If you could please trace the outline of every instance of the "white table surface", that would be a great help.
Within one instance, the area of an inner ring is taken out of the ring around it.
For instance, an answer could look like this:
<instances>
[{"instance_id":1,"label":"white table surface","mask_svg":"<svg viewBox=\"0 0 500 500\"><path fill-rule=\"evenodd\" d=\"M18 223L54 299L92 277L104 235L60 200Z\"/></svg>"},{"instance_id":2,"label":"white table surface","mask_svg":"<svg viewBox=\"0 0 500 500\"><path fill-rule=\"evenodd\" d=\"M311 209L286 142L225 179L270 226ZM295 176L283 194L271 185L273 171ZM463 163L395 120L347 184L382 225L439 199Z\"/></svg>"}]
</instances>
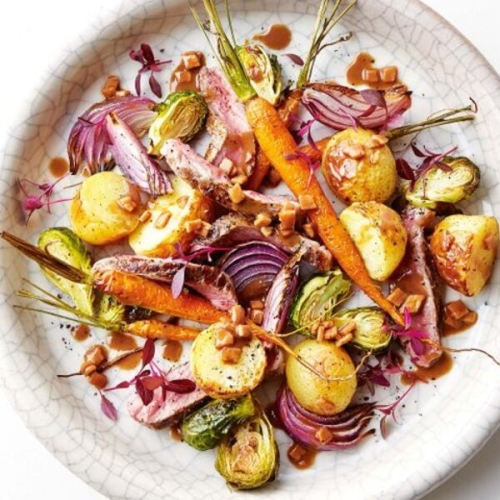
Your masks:
<instances>
[{"instance_id":1,"label":"white table surface","mask_svg":"<svg viewBox=\"0 0 500 500\"><path fill-rule=\"evenodd\" d=\"M36 75L42 72L51 59L51 54L57 54L65 40L73 39L103 11L116 9L121 0L86 0L79 2L64 0L6 0L0 4L0 133L0 138L4 135L16 113L16 106L36 83ZM47 451L24 426L10 406L4 394L0 393L0 499L5 500L38 500L48 498L52 500L104 500L103 496L97 493L70 472L54 458ZM476 2L444 0L424 0L427 4L444 16L474 43L500 73L500 31L497 24L500 14L500 3L496 0L481 0ZM483 500L500 499L500 430L473 459L451 479L427 496L426 500L460 500L476 498Z\"/></svg>"}]
</instances>

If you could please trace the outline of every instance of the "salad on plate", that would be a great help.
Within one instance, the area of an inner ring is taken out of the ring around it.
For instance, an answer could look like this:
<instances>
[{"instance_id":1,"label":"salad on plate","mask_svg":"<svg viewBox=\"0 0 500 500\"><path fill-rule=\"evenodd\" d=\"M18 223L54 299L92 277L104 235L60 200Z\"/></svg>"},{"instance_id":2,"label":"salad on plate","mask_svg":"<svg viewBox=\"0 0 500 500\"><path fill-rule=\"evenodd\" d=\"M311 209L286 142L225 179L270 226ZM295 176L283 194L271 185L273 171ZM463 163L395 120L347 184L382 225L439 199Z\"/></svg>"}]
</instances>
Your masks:
<instances>
[{"instance_id":1,"label":"salad on plate","mask_svg":"<svg viewBox=\"0 0 500 500\"><path fill-rule=\"evenodd\" d=\"M397 408L415 386L449 369L452 350L441 341L444 335L459 332L477 323L477 313L459 298L446 302L445 287L469 298L477 295L487 284L493 270L499 239L498 223L493 216L464 213L459 204L474 194L480 183L480 168L455 147L446 151L421 141L422 130L475 119L477 104L436 111L428 119L412 123L407 117L412 105L412 92L402 81L396 66L374 67L368 53L360 54L346 74L350 85L339 84L342 74L315 81L313 68L318 55L350 40L352 33L334 33L339 23L356 5L356 1L321 0L307 54L274 55L272 37L237 40L226 3L227 23L223 24L214 0L203 0L204 14L191 10L219 64L209 65L205 53L193 50L180 54L166 86L158 76L174 65L144 42L129 55L139 66L133 90L123 89L117 75L103 76L103 99L82 112L70 131L67 145L69 174L75 177L73 197L52 199L61 178L50 184L21 179L22 204L28 216L59 201L68 203L69 227L44 227L35 245L5 231L1 237L39 264L49 282L41 285L28 281L18 295L33 301L19 307L77 323L71 330L76 341L88 338L89 329L108 331L112 341L89 345L76 372L59 376L84 378L97 389L103 414L112 421L121 418L114 402L127 392L129 416L140 424L156 429L171 427L173 436L199 451L215 450L215 468L232 489L254 489L278 479L280 457L274 433L283 431L291 438L286 458L299 469L311 466L316 452L349 450L376 433L386 437ZM379 402L380 390L392 386L397 379L407 388L390 402ZM284 79L284 64L297 73L292 82ZM189 350L189 360L180 362L183 350ZM128 379L123 369L135 370Z\"/></svg>"}]
</instances>

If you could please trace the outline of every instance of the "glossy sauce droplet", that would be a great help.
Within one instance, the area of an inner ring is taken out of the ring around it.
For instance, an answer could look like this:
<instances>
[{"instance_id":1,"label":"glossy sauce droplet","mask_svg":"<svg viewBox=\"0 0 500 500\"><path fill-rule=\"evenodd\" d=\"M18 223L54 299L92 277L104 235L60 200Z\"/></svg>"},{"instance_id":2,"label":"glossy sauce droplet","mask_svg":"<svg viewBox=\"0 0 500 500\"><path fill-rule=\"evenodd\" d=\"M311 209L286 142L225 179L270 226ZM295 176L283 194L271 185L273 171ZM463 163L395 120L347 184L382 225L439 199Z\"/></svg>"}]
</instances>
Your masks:
<instances>
[{"instance_id":1,"label":"glossy sauce droplet","mask_svg":"<svg viewBox=\"0 0 500 500\"><path fill-rule=\"evenodd\" d=\"M286 48L290 44L292 37L292 33L289 27L283 24L273 24L264 32L252 36L253 40L259 41L265 45L269 48L275 50L281 50Z\"/></svg>"},{"instance_id":2,"label":"glossy sauce droplet","mask_svg":"<svg viewBox=\"0 0 500 500\"><path fill-rule=\"evenodd\" d=\"M88 325L80 324L71 328L71 334L74 339L79 342L82 342L86 340L90 337L90 328Z\"/></svg>"},{"instance_id":3,"label":"glossy sauce droplet","mask_svg":"<svg viewBox=\"0 0 500 500\"><path fill-rule=\"evenodd\" d=\"M181 423L177 423L170 426L170 435L173 440L178 441L183 441L183 437L181 429Z\"/></svg>"},{"instance_id":4,"label":"glossy sauce droplet","mask_svg":"<svg viewBox=\"0 0 500 500\"><path fill-rule=\"evenodd\" d=\"M107 340L108 344L110 348L119 351L129 351L133 350L137 347L137 343L134 337L117 332L111 332Z\"/></svg>"},{"instance_id":5,"label":"glossy sauce droplet","mask_svg":"<svg viewBox=\"0 0 500 500\"><path fill-rule=\"evenodd\" d=\"M48 168L51 175L56 178L61 178L69 172L69 162L65 158L61 157L55 157L50 162Z\"/></svg>"},{"instance_id":6,"label":"glossy sauce droplet","mask_svg":"<svg viewBox=\"0 0 500 500\"><path fill-rule=\"evenodd\" d=\"M387 89L398 84L398 69L394 66L389 66L378 69L374 66L375 60L369 53L363 52L357 55L353 63L347 68L346 77L349 84L354 86L359 85L366 85L373 89L380 90Z\"/></svg>"},{"instance_id":7,"label":"glossy sauce droplet","mask_svg":"<svg viewBox=\"0 0 500 500\"><path fill-rule=\"evenodd\" d=\"M205 64L205 58L203 53L196 51L187 51L182 54L181 60L171 73L170 86L170 91L173 92L188 90L197 91L199 90L197 83L197 75Z\"/></svg>"},{"instance_id":8,"label":"glossy sauce droplet","mask_svg":"<svg viewBox=\"0 0 500 500\"><path fill-rule=\"evenodd\" d=\"M183 351L183 347L181 342L174 340L167 340L164 345L163 358L169 361L173 362L177 362L181 356Z\"/></svg>"},{"instance_id":9,"label":"glossy sauce droplet","mask_svg":"<svg viewBox=\"0 0 500 500\"><path fill-rule=\"evenodd\" d=\"M132 370L138 367L142 360L142 352L137 352L127 356L121 360L117 362L115 366L123 370Z\"/></svg>"},{"instance_id":10,"label":"glossy sauce droplet","mask_svg":"<svg viewBox=\"0 0 500 500\"><path fill-rule=\"evenodd\" d=\"M317 451L309 449L297 443L293 443L288 450L287 455L291 463L297 468L302 470L311 467L314 463Z\"/></svg>"},{"instance_id":11,"label":"glossy sauce droplet","mask_svg":"<svg viewBox=\"0 0 500 500\"><path fill-rule=\"evenodd\" d=\"M453 357L448 353L443 351L443 353L437 362L429 368L418 368L410 372L414 375L403 374L401 377L401 382L405 385L410 385L414 383L415 379L427 382L435 380L445 375L451 371L453 364Z\"/></svg>"}]
</instances>

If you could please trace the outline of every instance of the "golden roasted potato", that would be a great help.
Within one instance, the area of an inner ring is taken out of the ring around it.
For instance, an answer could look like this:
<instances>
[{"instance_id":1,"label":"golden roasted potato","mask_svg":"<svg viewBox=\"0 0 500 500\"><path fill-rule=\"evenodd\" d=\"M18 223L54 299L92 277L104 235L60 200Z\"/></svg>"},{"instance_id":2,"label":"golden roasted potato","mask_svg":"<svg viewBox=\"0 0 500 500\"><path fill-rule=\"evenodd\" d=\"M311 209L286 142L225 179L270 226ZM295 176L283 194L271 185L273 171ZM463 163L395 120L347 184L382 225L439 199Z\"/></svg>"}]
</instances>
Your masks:
<instances>
[{"instance_id":1,"label":"golden roasted potato","mask_svg":"<svg viewBox=\"0 0 500 500\"><path fill-rule=\"evenodd\" d=\"M159 257L173 256L177 254L176 244L180 245L183 250L187 248L196 235L192 228L187 227L189 222L200 221L210 221L212 216L211 202L198 191L190 187L187 183L176 177L172 182L173 192L160 196L150 203L150 217L139 225L129 238L129 243L136 254Z\"/></svg>"},{"instance_id":2,"label":"golden roasted potato","mask_svg":"<svg viewBox=\"0 0 500 500\"><path fill-rule=\"evenodd\" d=\"M70 205L70 222L75 233L84 241L95 245L103 245L117 241L129 235L139 224L139 218L143 210L141 202L139 189L120 174L115 172L100 172L85 179Z\"/></svg>"},{"instance_id":3,"label":"golden roasted potato","mask_svg":"<svg viewBox=\"0 0 500 500\"><path fill-rule=\"evenodd\" d=\"M346 208L340 215L340 219L359 251L362 257L370 277L375 280L382 281L387 280L399 265L405 254L407 239L407 233L401 218L395 211L383 204L374 201L370 202L357 202Z\"/></svg>"},{"instance_id":4,"label":"golden roasted potato","mask_svg":"<svg viewBox=\"0 0 500 500\"><path fill-rule=\"evenodd\" d=\"M211 397L221 399L226 399L238 397L247 394L260 384L263 378L266 365L266 356L264 347L261 341L255 336L250 340L230 347L241 348L241 354L236 362L226 362L223 358L223 349L218 349L216 345L218 334L226 325L222 323L217 323L204 330L196 338L191 349L191 366L196 384Z\"/></svg>"},{"instance_id":5,"label":"golden roasted potato","mask_svg":"<svg viewBox=\"0 0 500 500\"><path fill-rule=\"evenodd\" d=\"M372 131L360 128L355 129L349 128L334 135L329 141L323 154L322 163L322 172L330 188L336 196L347 204L358 201L375 201L383 203L389 199L395 191L398 179L395 160L391 151L387 145L387 138Z\"/></svg>"},{"instance_id":6,"label":"golden roasted potato","mask_svg":"<svg viewBox=\"0 0 500 500\"><path fill-rule=\"evenodd\" d=\"M451 215L439 223L432 236L430 247L438 273L450 287L467 296L473 296L479 293L490 278L499 243L499 228L497 220L493 217L481 215Z\"/></svg>"},{"instance_id":7,"label":"golden roasted potato","mask_svg":"<svg viewBox=\"0 0 500 500\"><path fill-rule=\"evenodd\" d=\"M286 363L286 377L289 388L300 405L315 414L327 416L336 414L342 411L349 405L356 390L357 382L354 364L347 352L333 343L310 339L302 342L295 347L293 351L326 377L331 378L340 378L344 380L334 381L324 380L302 364L294 356L289 356Z\"/></svg>"}]
</instances>

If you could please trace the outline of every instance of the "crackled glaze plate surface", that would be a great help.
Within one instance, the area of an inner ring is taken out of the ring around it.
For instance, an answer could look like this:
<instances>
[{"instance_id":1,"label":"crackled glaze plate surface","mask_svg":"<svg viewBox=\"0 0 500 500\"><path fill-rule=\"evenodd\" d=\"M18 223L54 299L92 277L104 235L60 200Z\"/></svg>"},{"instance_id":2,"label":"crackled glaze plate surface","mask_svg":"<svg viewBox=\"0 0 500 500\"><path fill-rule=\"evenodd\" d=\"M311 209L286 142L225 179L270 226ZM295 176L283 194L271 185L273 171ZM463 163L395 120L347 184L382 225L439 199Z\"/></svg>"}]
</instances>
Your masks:
<instances>
[{"instance_id":1,"label":"crackled glaze plate surface","mask_svg":"<svg viewBox=\"0 0 500 500\"><path fill-rule=\"evenodd\" d=\"M86 344L72 344L65 323L12 309L23 277L44 283L37 269L1 243L1 304L0 381L25 422L54 455L89 484L111 498L146 499L174 498L211 499L250 497L248 493L230 493L213 468L213 452L200 453L171 439L168 431L151 431L129 420L123 404L119 423L113 424L102 417L95 391L81 380L57 380L56 374L74 371L87 344L100 340L96 331ZM500 383L496 366L486 358L469 352L455 357L453 370L448 376L414 390L398 414L400 425L393 425L386 441L377 437L348 452L319 455L314 466L302 472L295 469L286 461L287 438L278 431L283 459L278 481L251 495L269 498L301 498L314 494L314 498L407 499L419 497L447 478L477 450L497 426L500 418ZM460 153L471 157L482 167L483 187L465 207L467 212L499 215L500 190L495 160L500 156L500 112L494 102L500 102L500 81L488 65L450 26L417 1L365 0L344 21L337 33L351 30L356 34L350 42L319 57L315 78L335 77L340 80L347 63L361 50L370 52L380 65L397 64L403 79L415 93L411 117L414 121L442 108L460 105L473 96L481 109L475 124L454 126L420 137L426 146L442 149L457 145ZM195 26L185 2L172 0L141 5L131 2L107 20L104 29L91 29L82 43L56 65L24 111L24 117L7 142L0 173L2 229L33 239L44 227L67 223L63 204L54 208L51 214L36 213L27 226L23 220L16 181L20 177L48 181L47 167L50 159L64 154L66 137L73 121L88 105L99 99L99 87L107 74L120 74L125 86L131 88L137 67L128 57L129 50L144 41L174 58L182 51L206 46L203 38ZM289 52L305 54L315 14L317 1L270 0L231 2L236 33L242 39L277 21L287 23L295 33ZM480 296L467 302L479 313L480 321L473 330L446 341L452 347L478 346L500 356L500 343L494 325L500 320L498 292L500 272L498 268L491 283ZM386 403L403 392L397 387L380 395ZM114 402L126 401L127 395L117 395Z\"/></svg>"}]
</instances>

